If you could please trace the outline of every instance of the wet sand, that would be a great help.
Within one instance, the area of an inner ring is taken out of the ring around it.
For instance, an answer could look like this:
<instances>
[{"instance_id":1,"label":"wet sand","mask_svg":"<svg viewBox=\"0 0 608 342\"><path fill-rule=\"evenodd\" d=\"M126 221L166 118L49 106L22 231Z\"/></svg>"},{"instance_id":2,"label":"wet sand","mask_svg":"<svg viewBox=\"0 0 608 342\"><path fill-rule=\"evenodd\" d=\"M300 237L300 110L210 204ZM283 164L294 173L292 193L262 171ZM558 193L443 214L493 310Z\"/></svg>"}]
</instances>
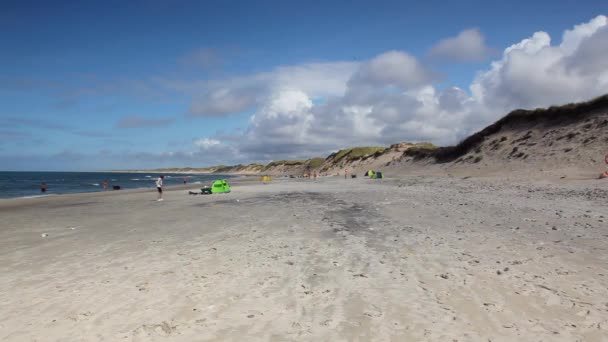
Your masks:
<instances>
[{"instance_id":1,"label":"wet sand","mask_svg":"<svg viewBox=\"0 0 608 342\"><path fill-rule=\"evenodd\" d=\"M317 180L276 180L266 185L253 180L236 181L230 194L190 196L184 188L165 191L165 201L158 203L153 189L0 201L0 341L462 341L606 341L608 329L608 184L597 180L552 184L530 183L505 183L498 179L404 177L379 181L330 177Z\"/></svg>"}]
</instances>

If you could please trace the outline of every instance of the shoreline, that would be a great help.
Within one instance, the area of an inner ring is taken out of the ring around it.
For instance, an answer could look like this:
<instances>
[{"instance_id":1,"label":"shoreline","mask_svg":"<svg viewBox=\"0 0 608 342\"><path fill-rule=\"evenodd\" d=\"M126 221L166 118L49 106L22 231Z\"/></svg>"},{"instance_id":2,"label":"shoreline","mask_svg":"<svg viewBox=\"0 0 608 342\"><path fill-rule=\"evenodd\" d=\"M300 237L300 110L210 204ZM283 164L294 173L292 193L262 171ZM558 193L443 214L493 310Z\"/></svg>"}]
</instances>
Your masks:
<instances>
[{"instance_id":1,"label":"shoreline","mask_svg":"<svg viewBox=\"0 0 608 342\"><path fill-rule=\"evenodd\" d=\"M153 185L131 188L122 188L119 190L114 190L110 187L106 190L102 190L101 186L97 185L98 190L88 191L85 190L76 192L56 193L51 192L43 193L38 192L35 194L12 197L0 197L0 202L4 200L21 199L33 199L40 198L61 196L81 194L93 194L114 192L114 193L138 190L156 190L155 186ZM192 182L193 183L170 185L165 185L163 188L170 189L188 186L195 187L209 185L214 181L207 181L198 183ZM243 179L249 176L222 174L201 174L199 175L210 176L217 175L219 180L223 178L229 179L233 182L238 179ZM61 171L61 173L72 173L69 171ZM91 171L91 173L97 173L97 171ZM73 173L83 173L75 171ZM18 170L13 172L19 172Z\"/></svg>"},{"instance_id":2,"label":"shoreline","mask_svg":"<svg viewBox=\"0 0 608 342\"><path fill-rule=\"evenodd\" d=\"M86 198L90 198L133 195L134 194L149 193L156 194L156 187L143 187L141 188L135 188L116 190L109 189L105 191L85 192L38 195L22 197L0 198L0 209L5 208L41 204L51 201L61 201L65 200L70 201L72 200L77 201ZM191 183L166 186L163 186L163 192L168 193L185 190L199 190L206 185L210 185L212 181L207 184L199 184ZM235 176L227 180L231 186L250 185L261 183L257 177L241 177Z\"/></svg>"}]
</instances>

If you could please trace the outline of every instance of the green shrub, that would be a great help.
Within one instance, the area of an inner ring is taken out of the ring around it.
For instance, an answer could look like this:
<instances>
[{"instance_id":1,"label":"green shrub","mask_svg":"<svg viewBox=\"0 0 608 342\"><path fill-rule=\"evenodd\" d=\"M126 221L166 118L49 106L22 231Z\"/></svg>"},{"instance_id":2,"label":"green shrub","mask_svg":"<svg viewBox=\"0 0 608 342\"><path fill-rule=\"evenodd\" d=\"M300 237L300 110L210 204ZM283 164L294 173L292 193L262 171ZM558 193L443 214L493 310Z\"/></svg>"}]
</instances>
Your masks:
<instances>
[{"instance_id":1,"label":"green shrub","mask_svg":"<svg viewBox=\"0 0 608 342\"><path fill-rule=\"evenodd\" d=\"M321 166L325 161L325 159L323 158L313 158L308 161L308 166L313 169L315 169Z\"/></svg>"}]
</instances>

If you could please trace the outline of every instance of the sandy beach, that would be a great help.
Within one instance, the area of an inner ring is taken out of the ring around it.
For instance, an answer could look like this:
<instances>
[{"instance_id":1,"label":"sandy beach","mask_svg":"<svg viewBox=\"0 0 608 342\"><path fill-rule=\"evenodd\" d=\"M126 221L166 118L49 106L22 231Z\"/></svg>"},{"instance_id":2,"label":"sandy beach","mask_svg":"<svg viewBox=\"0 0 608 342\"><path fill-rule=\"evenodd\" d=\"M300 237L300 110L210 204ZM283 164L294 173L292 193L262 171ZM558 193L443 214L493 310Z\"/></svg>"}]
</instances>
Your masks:
<instances>
[{"instance_id":1,"label":"sandy beach","mask_svg":"<svg viewBox=\"0 0 608 342\"><path fill-rule=\"evenodd\" d=\"M605 180L585 180L556 183L505 183L499 179L406 176L378 181L329 177L316 180L276 180L264 185L255 180L235 180L232 193L190 197L184 188L165 191L165 202L157 202L154 190L142 190L56 196L45 198L0 200L0 340L7 341L607 341L608 337L608 191Z\"/></svg>"}]
</instances>

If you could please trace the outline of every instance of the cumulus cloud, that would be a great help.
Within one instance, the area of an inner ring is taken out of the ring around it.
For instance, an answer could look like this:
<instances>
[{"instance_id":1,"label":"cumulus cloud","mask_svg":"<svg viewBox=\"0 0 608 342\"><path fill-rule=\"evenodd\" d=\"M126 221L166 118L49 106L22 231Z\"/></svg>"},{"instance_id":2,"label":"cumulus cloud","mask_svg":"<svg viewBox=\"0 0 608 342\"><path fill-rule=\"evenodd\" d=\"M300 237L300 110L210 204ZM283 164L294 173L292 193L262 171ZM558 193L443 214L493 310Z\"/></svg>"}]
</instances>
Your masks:
<instances>
[{"instance_id":1,"label":"cumulus cloud","mask_svg":"<svg viewBox=\"0 0 608 342\"><path fill-rule=\"evenodd\" d=\"M501 117L509 111L518 108L532 108L588 99L608 92L608 70L606 66L606 18L601 16L565 32L561 44L552 45L550 36L544 32L537 32L517 43L506 48L499 59L491 63L489 68L478 73L468 90L455 87L438 89L433 73L414 57L404 52L392 51L380 55L358 65L347 81L321 103L314 103L315 93L296 84L268 87L268 93L261 97L245 132L226 139L247 160L260 160L307 157L326 154L339 148L357 145L388 144L400 141L429 141L439 144L452 144Z\"/></svg>"},{"instance_id":2,"label":"cumulus cloud","mask_svg":"<svg viewBox=\"0 0 608 342\"><path fill-rule=\"evenodd\" d=\"M429 84L434 78L433 74L414 57L402 51L389 51L378 56L363 64L349 82L349 87L355 87L361 85L380 87L394 86L403 89L407 89L424 85Z\"/></svg>"},{"instance_id":3,"label":"cumulus cloud","mask_svg":"<svg viewBox=\"0 0 608 342\"><path fill-rule=\"evenodd\" d=\"M608 70L608 46L608 25L605 25L599 29L592 35L581 40L581 41L576 50L564 60L565 67L568 71L588 77L593 75L594 73Z\"/></svg>"},{"instance_id":4,"label":"cumulus cloud","mask_svg":"<svg viewBox=\"0 0 608 342\"><path fill-rule=\"evenodd\" d=\"M169 124L174 121L174 118L148 118L137 115L130 115L122 118L116 123L115 128L131 128L154 127L158 127L165 126Z\"/></svg>"},{"instance_id":5,"label":"cumulus cloud","mask_svg":"<svg viewBox=\"0 0 608 342\"><path fill-rule=\"evenodd\" d=\"M387 144L404 140L431 140L437 142L450 142L459 131L453 128L454 120L444 116L439 100L439 95L431 85L435 75L413 56L401 51L389 51L360 64L358 68L344 84L342 93L327 97L323 103L314 104L313 97L304 89L279 89L269 95L252 116L247 129L243 134L233 137L233 143L242 154L252 160L267 160L289 158L303 158L318 155L322 157L333 150L354 145ZM452 89L441 99L444 106L457 104L462 107L461 101L466 93ZM459 117L454 113L453 118Z\"/></svg>"},{"instance_id":6,"label":"cumulus cloud","mask_svg":"<svg viewBox=\"0 0 608 342\"><path fill-rule=\"evenodd\" d=\"M290 157L289 152L299 153L309 141L308 132L312 116L309 110L313 107L311 99L303 91L285 90L277 93L270 97L267 102L256 114L251 117L248 130L238 137L235 141L240 151L261 159L269 159L270 155Z\"/></svg>"},{"instance_id":7,"label":"cumulus cloud","mask_svg":"<svg viewBox=\"0 0 608 342\"><path fill-rule=\"evenodd\" d=\"M511 110L517 108L530 108L585 100L608 92L608 70L602 54L606 52L606 39L607 20L605 16L599 16L587 23L575 26L572 30L566 31L560 45L551 45L551 38L546 32L536 32L531 37L509 47L505 50L501 59L492 63L491 69L478 75L470 87L475 101L489 109Z\"/></svg>"},{"instance_id":8,"label":"cumulus cloud","mask_svg":"<svg viewBox=\"0 0 608 342\"><path fill-rule=\"evenodd\" d=\"M342 95L346 89L346 83L356 69L359 63L349 62L334 62L330 63L311 63L293 66L279 66L270 71L247 75L194 83L169 81L163 81L169 88L191 94L193 99L189 112L191 116L219 116L239 113L254 109L263 105L267 99L277 92L285 90L296 90L304 92L313 98Z\"/></svg>"},{"instance_id":9,"label":"cumulus cloud","mask_svg":"<svg viewBox=\"0 0 608 342\"><path fill-rule=\"evenodd\" d=\"M572 54L578 47L582 42L591 37L596 35L598 30L605 29L608 20L606 16L602 15L599 15L588 22L577 25L575 25L573 29L567 30L564 32L562 40L560 47L564 52L568 54Z\"/></svg>"},{"instance_id":10,"label":"cumulus cloud","mask_svg":"<svg viewBox=\"0 0 608 342\"><path fill-rule=\"evenodd\" d=\"M467 62L479 62L487 59L491 53L491 49L486 46L485 42L485 38L478 28L471 28L460 32L457 36L443 39L430 49L429 56L435 58Z\"/></svg>"}]
</instances>

